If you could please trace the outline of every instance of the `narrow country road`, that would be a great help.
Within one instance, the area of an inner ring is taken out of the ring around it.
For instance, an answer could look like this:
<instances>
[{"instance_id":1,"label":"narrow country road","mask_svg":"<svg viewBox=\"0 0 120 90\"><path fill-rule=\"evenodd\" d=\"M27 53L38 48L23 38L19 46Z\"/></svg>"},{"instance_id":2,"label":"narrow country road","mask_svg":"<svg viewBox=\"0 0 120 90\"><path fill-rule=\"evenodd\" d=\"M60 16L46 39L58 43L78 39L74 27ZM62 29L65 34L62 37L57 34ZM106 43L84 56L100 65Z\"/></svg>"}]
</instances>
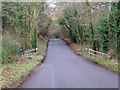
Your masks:
<instances>
[{"instance_id":1,"label":"narrow country road","mask_svg":"<svg viewBox=\"0 0 120 90\"><path fill-rule=\"evenodd\" d=\"M84 59L77 55L67 46L63 40L57 39L50 39L49 45L48 48L47 56L45 61L42 65L35 69L34 73L30 76L28 80L25 81L21 87L22 88L118 88L118 76L108 71L107 71L100 67L96 65L92 64L88 62Z\"/></svg>"}]
</instances>

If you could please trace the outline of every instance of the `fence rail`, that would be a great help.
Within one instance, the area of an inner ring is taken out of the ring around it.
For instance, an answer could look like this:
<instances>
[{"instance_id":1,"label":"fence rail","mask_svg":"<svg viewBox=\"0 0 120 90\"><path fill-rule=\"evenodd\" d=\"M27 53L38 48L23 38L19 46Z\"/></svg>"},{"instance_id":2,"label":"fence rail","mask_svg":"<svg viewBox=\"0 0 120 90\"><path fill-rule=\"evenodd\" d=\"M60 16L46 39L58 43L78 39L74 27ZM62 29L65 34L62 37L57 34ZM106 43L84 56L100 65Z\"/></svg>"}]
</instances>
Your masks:
<instances>
[{"instance_id":1,"label":"fence rail","mask_svg":"<svg viewBox=\"0 0 120 90\"><path fill-rule=\"evenodd\" d=\"M28 53L37 51L39 49L37 48L33 49L29 50L23 52L25 53Z\"/></svg>"},{"instance_id":2,"label":"fence rail","mask_svg":"<svg viewBox=\"0 0 120 90\"><path fill-rule=\"evenodd\" d=\"M107 54L97 51L94 50L89 48L85 48L85 51L86 49L89 53L89 55L98 56L96 57L100 56L98 57L104 56L104 58L110 59L112 57L108 54Z\"/></svg>"}]
</instances>

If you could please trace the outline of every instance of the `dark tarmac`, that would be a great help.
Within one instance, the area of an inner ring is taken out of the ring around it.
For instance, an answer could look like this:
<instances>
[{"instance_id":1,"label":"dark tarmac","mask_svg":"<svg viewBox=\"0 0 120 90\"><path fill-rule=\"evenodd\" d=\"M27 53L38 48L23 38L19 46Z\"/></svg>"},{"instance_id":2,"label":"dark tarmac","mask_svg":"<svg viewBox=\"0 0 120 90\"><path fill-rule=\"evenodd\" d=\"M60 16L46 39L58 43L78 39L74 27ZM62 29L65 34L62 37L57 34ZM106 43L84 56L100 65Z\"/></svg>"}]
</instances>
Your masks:
<instances>
[{"instance_id":1,"label":"dark tarmac","mask_svg":"<svg viewBox=\"0 0 120 90\"><path fill-rule=\"evenodd\" d=\"M90 63L81 57L77 55L67 46L63 40L59 39L50 39L50 42L49 42L47 55L44 63L35 69L33 74L25 81L21 87L22 88L118 88L118 76L115 74L100 67L91 63Z\"/></svg>"}]
</instances>

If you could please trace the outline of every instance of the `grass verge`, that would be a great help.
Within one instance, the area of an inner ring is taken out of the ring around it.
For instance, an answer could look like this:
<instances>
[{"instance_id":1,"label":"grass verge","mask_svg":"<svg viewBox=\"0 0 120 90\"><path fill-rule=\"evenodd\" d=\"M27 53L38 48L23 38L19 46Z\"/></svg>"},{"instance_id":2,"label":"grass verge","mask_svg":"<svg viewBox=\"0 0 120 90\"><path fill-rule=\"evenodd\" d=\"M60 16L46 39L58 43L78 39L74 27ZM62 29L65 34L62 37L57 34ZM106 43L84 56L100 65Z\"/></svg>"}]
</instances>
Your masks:
<instances>
[{"instance_id":1,"label":"grass verge","mask_svg":"<svg viewBox=\"0 0 120 90\"><path fill-rule=\"evenodd\" d=\"M120 73L120 71L118 69L118 62L112 61L113 60L102 59L100 58L87 55L85 55L85 54L81 52L77 52L77 54L86 59L93 62L93 63L98 64L107 68L115 72Z\"/></svg>"},{"instance_id":2,"label":"grass verge","mask_svg":"<svg viewBox=\"0 0 120 90\"><path fill-rule=\"evenodd\" d=\"M77 44L75 44L71 42L67 39L65 39L61 38L68 44L66 45L69 45L77 55L79 55L87 60L91 61L92 62L101 66L103 66L108 69L118 73L120 74L120 70L118 69L120 69L120 65L118 64L118 60L111 60L100 57L93 56L89 55L88 51L85 50L85 47Z\"/></svg>"},{"instance_id":3,"label":"grass verge","mask_svg":"<svg viewBox=\"0 0 120 90\"><path fill-rule=\"evenodd\" d=\"M2 81L2 88L14 88L19 86L23 78L29 75L29 73L33 70L40 64L41 64L42 61L45 57L47 49L47 42L39 41L38 44L38 52L34 53L34 52L29 53L19 56L18 61L16 62L5 64L2 65L2 69L1 71L3 72L0 72L1 76L0 77L0 81Z\"/></svg>"}]
</instances>

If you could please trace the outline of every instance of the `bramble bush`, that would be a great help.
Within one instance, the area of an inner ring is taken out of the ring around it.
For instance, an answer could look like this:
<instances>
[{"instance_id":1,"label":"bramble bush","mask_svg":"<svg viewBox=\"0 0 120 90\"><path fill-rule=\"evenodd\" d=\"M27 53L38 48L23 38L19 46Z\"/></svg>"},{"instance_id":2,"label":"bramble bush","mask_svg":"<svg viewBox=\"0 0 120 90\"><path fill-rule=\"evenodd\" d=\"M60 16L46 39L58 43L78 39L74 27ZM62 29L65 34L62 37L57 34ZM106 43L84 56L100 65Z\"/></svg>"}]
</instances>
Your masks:
<instances>
[{"instance_id":1,"label":"bramble bush","mask_svg":"<svg viewBox=\"0 0 120 90\"><path fill-rule=\"evenodd\" d=\"M7 36L3 36L2 43L2 63L5 63L13 61L11 60L11 56L15 56L20 54L21 50L21 46L17 41L12 39L12 37L5 35Z\"/></svg>"}]
</instances>

